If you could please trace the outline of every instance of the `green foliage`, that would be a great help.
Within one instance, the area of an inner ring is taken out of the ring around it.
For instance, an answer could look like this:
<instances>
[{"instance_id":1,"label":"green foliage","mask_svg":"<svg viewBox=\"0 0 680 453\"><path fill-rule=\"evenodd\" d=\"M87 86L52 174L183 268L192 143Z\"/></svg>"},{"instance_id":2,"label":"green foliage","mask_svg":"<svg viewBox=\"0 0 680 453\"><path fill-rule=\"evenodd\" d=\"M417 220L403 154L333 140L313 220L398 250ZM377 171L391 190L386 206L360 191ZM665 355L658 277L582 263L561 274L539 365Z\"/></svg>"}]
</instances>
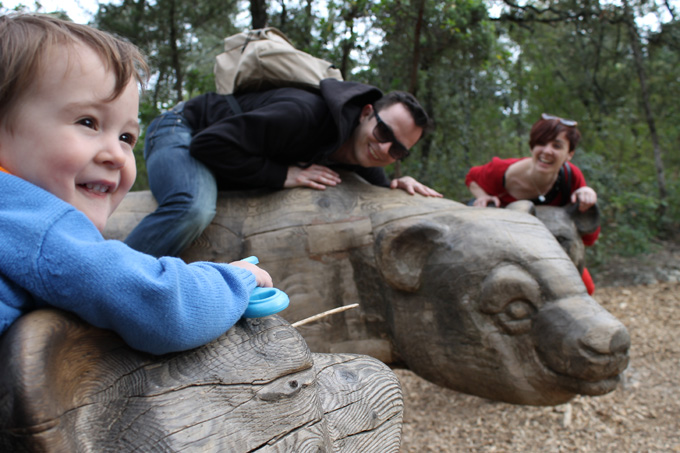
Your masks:
<instances>
[{"instance_id":1,"label":"green foliage","mask_svg":"<svg viewBox=\"0 0 680 453\"><path fill-rule=\"evenodd\" d=\"M632 256L650 251L653 244L653 239L658 236L660 232L656 224L657 218L658 201L654 197L630 191L624 191L617 194L611 194L607 200L600 204L602 216L606 220L598 243L588 257L593 264L593 269L597 270L598 266L606 263L612 254L627 256Z\"/></svg>"},{"instance_id":2,"label":"green foliage","mask_svg":"<svg viewBox=\"0 0 680 453\"><path fill-rule=\"evenodd\" d=\"M158 0L152 3L141 0L130 0L119 4L101 4L95 19L95 26L122 36L137 44L148 57L148 62L153 71L153 88L147 92L146 102L154 103L159 109L192 96L214 89L214 80L211 75L215 56L222 51L222 39L236 31L231 19L237 10L236 0L202 0L198 1L178 0Z\"/></svg>"},{"instance_id":3,"label":"green foliage","mask_svg":"<svg viewBox=\"0 0 680 453\"><path fill-rule=\"evenodd\" d=\"M52 11L46 11L43 6L39 1L34 1L32 5L28 4L18 3L14 7L10 8L6 8L0 0L0 15L11 13L31 13L38 12L43 14L47 14L66 20L71 20L66 11L59 9Z\"/></svg>"},{"instance_id":4,"label":"green foliage","mask_svg":"<svg viewBox=\"0 0 680 453\"><path fill-rule=\"evenodd\" d=\"M659 210L662 204L656 195L656 183L654 178L649 176L641 178L637 168L619 165L616 161L607 161L602 155L578 150L573 161L588 177L589 184L598 194L598 204L603 222L601 235L596 245L587 250L589 264L595 271L614 255L632 256L651 251L655 238L664 236L667 232L677 228L678 212L669 213L661 222L659 218ZM678 194L676 182L673 193Z\"/></svg>"}]
</instances>

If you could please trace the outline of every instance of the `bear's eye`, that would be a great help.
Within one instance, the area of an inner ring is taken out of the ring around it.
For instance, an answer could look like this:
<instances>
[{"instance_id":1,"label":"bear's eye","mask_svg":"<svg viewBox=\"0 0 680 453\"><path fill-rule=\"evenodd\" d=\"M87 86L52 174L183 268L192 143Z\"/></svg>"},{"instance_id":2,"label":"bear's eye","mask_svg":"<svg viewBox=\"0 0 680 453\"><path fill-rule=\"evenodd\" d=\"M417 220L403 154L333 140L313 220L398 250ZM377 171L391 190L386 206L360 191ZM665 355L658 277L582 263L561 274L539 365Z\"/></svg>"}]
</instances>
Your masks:
<instances>
[{"instance_id":1,"label":"bear's eye","mask_svg":"<svg viewBox=\"0 0 680 453\"><path fill-rule=\"evenodd\" d=\"M514 300L507 305L504 310L495 315L497 323L507 333L511 335L518 335L526 333L531 329L532 319L537 310L533 304L526 300Z\"/></svg>"},{"instance_id":2,"label":"bear's eye","mask_svg":"<svg viewBox=\"0 0 680 453\"><path fill-rule=\"evenodd\" d=\"M536 279L525 269L515 264L509 264L497 267L483 280L480 301L480 311L490 317L503 333L510 335L519 335L527 333L531 330L533 319L542 306L542 299L540 287Z\"/></svg>"}]
</instances>

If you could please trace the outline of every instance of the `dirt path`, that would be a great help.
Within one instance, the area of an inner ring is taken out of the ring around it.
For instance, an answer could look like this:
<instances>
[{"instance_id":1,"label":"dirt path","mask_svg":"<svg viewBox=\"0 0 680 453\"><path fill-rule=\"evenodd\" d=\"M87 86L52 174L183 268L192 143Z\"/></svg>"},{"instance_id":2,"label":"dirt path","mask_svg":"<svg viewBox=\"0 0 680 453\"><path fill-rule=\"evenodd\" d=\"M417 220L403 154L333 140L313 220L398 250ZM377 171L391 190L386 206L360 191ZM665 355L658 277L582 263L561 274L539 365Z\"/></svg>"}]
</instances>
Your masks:
<instances>
[{"instance_id":1,"label":"dirt path","mask_svg":"<svg viewBox=\"0 0 680 453\"><path fill-rule=\"evenodd\" d=\"M631 337L631 361L624 375L624 382L616 391L600 397L577 397L567 404L554 407L519 406L495 402L451 391L434 385L405 370L396 370L404 389L405 407L402 452L639 452L680 452L680 284L675 278L665 282L649 277L654 284L631 286L598 287L594 297L628 327ZM638 269L633 275L643 276L656 271L653 258L649 272Z\"/></svg>"}]
</instances>

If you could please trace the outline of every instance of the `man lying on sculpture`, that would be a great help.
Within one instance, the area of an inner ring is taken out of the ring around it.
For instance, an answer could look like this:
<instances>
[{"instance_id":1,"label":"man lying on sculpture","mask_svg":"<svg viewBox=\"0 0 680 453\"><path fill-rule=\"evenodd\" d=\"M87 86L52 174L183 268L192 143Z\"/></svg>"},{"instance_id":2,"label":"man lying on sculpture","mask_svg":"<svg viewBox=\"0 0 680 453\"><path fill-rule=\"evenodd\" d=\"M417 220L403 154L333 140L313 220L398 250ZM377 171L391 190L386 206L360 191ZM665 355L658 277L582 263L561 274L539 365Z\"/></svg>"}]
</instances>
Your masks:
<instances>
[{"instance_id":1,"label":"man lying on sculpture","mask_svg":"<svg viewBox=\"0 0 680 453\"><path fill-rule=\"evenodd\" d=\"M431 197L442 197L439 193L408 176L389 181L383 167L405 158L430 125L430 118L415 98L406 92L392 92L385 95L378 89L364 84L326 79L321 82L319 93L288 87L259 92L225 95L208 93L179 104L152 121L146 133L144 153L151 190L158 204L157 210L145 217L126 239L126 243L136 249L155 256L177 256L201 234L216 215L217 190L306 187L320 190L341 183L339 175L333 168L340 167L356 172L370 183Z\"/></svg>"},{"instance_id":2,"label":"man lying on sculpture","mask_svg":"<svg viewBox=\"0 0 680 453\"><path fill-rule=\"evenodd\" d=\"M517 200L530 200L536 205L564 206L570 203L578 203L579 211L585 211L597 203L597 193L588 186L580 169L570 162L581 137L576 121L543 113L540 119L532 125L529 142L531 157L501 159L495 156L491 162L470 168L465 181L474 198L473 206L485 207L491 203L497 207L504 207ZM599 226L594 232L583 235L582 240L586 246L593 245L599 236ZM590 294L595 290L588 271L584 269L583 277Z\"/></svg>"},{"instance_id":3,"label":"man lying on sculpture","mask_svg":"<svg viewBox=\"0 0 680 453\"><path fill-rule=\"evenodd\" d=\"M128 192L136 176L133 148L139 134L138 115L139 88L148 69L138 48L93 28L38 14L13 14L0 17L0 134L0 229L3 245L0 249L0 335L23 313L50 305L76 314L93 325L115 331L133 348L156 354L191 349L214 340L238 321L246 308L250 293L257 285L272 287L271 275L249 262L239 261L230 264L196 263L188 265L178 258L156 258L137 251L118 241L106 240L101 235L108 218Z\"/></svg>"}]
</instances>

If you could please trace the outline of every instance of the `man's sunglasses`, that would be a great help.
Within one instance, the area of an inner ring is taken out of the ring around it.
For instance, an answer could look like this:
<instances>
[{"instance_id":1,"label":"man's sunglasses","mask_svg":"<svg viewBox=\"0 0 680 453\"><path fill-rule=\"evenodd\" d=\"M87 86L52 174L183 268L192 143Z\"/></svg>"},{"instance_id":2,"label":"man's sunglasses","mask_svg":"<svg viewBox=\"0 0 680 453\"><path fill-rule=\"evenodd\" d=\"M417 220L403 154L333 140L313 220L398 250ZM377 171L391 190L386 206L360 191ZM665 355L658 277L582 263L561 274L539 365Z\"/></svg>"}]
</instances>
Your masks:
<instances>
[{"instance_id":1,"label":"man's sunglasses","mask_svg":"<svg viewBox=\"0 0 680 453\"><path fill-rule=\"evenodd\" d=\"M377 111L374 111L377 123L373 130L373 134L377 141L381 143L392 143L388 151L390 156L396 160L402 160L409 156L409 151L404 145L397 140L392 130L380 117Z\"/></svg>"},{"instance_id":2,"label":"man's sunglasses","mask_svg":"<svg viewBox=\"0 0 680 453\"><path fill-rule=\"evenodd\" d=\"M574 120L566 119L556 116L544 113L543 112L541 116L543 120L557 120L563 125L569 127L576 127L578 124L578 122Z\"/></svg>"}]
</instances>

